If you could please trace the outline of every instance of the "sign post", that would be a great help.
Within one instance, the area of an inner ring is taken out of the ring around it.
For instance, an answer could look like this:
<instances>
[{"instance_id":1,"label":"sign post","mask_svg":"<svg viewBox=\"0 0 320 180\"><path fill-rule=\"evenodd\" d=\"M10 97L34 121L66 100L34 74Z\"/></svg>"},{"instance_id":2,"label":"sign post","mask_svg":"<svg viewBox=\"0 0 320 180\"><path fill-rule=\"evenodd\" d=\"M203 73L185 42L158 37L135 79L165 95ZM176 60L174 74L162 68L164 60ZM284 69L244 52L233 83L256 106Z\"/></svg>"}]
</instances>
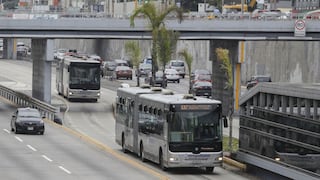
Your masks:
<instances>
[{"instance_id":1,"label":"sign post","mask_svg":"<svg viewBox=\"0 0 320 180\"><path fill-rule=\"evenodd\" d=\"M306 27L305 20L299 19L300 20L296 20L295 23L295 27L294 36L299 37L305 37L306 33Z\"/></svg>"}]
</instances>

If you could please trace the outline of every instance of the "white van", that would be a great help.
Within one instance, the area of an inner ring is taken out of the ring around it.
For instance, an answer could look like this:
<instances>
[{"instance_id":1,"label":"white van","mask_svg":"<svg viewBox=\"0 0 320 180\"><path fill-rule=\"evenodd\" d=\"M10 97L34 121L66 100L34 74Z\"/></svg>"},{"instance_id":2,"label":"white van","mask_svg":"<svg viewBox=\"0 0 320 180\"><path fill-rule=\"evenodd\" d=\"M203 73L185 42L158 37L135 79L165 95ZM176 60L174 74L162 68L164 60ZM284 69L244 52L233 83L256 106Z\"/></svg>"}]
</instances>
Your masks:
<instances>
[{"instance_id":1,"label":"white van","mask_svg":"<svg viewBox=\"0 0 320 180\"><path fill-rule=\"evenodd\" d=\"M181 77L184 78L185 76L185 62L182 60L171 60L168 65L169 68L172 69L176 69Z\"/></svg>"}]
</instances>

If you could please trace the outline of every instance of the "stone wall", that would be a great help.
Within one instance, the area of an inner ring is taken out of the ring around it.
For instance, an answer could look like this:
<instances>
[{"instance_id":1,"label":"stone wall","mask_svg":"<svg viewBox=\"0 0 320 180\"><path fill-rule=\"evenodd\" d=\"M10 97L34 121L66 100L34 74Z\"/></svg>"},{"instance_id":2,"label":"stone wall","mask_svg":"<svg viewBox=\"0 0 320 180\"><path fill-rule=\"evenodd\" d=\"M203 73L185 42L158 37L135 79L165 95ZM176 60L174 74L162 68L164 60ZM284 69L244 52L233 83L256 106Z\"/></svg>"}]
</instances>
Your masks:
<instances>
[{"instance_id":1,"label":"stone wall","mask_svg":"<svg viewBox=\"0 0 320 180\"><path fill-rule=\"evenodd\" d=\"M252 75L259 74L267 74L271 75L273 81L289 82L320 83L320 50L319 52L320 42L286 41L246 41L245 57L245 61L242 65L241 80L243 85ZM125 58L126 56L124 49L125 40L56 40L56 48L75 48L82 52L95 53L107 60ZM173 57L173 59L181 59L178 56L178 52L185 48L192 54L193 58L192 70L199 68L207 68L211 71L211 62L209 59L209 41L188 41L184 40L178 42L177 49L177 53ZM140 44L142 57L151 56L151 41L145 40L140 40L139 43Z\"/></svg>"}]
</instances>

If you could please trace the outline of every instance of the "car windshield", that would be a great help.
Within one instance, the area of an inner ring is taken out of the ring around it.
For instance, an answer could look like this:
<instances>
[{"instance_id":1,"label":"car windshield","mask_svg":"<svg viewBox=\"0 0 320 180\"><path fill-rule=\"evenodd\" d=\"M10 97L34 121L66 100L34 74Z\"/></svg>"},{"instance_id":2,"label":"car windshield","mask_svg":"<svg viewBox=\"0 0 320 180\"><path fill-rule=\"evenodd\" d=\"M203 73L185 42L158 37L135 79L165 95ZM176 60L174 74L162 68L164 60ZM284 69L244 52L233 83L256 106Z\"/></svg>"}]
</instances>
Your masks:
<instances>
[{"instance_id":1,"label":"car windshield","mask_svg":"<svg viewBox=\"0 0 320 180\"><path fill-rule=\"evenodd\" d=\"M179 61L173 61L175 62L171 62L171 66L184 66L184 63Z\"/></svg>"},{"instance_id":2,"label":"car windshield","mask_svg":"<svg viewBox=\"0 0 320 180\"><path fill-rule=\"evenodd\" d=\"M37 111L20 111L19 113L19 117L38 117L36 118L40 117L40 113Z\"/></svg>"},{"instance_id":3,"label":"car windshield","mask_svg":"<svg viewBox=\"0 0 320 180\"><path fill-rule=\"evenodd\" d=\"M198 76L198 80L211 80L211 76L208 74L202 74Z\"/></svg>"},{"instance_id":4,"label":"car windshield","mask_svg":"<svg viewBox=\"0 0 320 180\"><path fill-rule=\"evenodd\" d=\"M213 85L209 82L205 81L200 81L198 82L197 82L193 85L196 87L202 87L200 86L204 87L202 86L207 86L211 87Z\"/></svg>"}]
</instances>

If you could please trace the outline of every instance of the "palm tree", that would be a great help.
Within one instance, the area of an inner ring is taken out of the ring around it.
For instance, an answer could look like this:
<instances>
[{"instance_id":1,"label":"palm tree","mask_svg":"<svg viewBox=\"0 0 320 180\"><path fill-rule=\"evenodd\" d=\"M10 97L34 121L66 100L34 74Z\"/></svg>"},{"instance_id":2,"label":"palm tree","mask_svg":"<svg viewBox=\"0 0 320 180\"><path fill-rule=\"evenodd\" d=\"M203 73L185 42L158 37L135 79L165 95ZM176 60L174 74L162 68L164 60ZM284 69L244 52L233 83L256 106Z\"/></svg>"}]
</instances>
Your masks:
<instances>
[{"instance_id":1,"label":"palm tree","mask_svg":"<svg viewBox=\"0 0 320 180\"><path fill-rule=\"evenodd\" d=\"M140 44L136 41L127 41L125 44L125 50L126 54L128 54L132 62L134 67L136 68L137 76L137 85L139 88L140 84L140 79L139 66L139 62L141 58L141 53L139 45Z\"/></svg>"},{"instance_id":2,"label":"palm tree","mask_svg":"<svg viewBox=\"0 0 320 180\"><path fill-rule=\"evenodd\" d=\"M179 56L182 56L184 59L186 63L188 68L189 82L189 94L193 93L191 91L192 82L191 84L191 67L193 59L193 58L187 49L183 49L183 50L179 52Z\"/></svg>"},{"instance_id":3,"label":"palm tree","mask_svg":"<svg viewBox=\"0 0 320 180\"><path fill-rule=\"evenodd\" d=\"M229 122L230 124L229 129L230 127L229 134L229 149L232 150L232 123L233 119L232 117L234 109L233 104L233 72L232 63L229 57L229 50L221 48L217 48L216 51L218 61L220 61L221 62L220 67L225 73L227 80L224 89L226 89L229 93L230 95L228 100L230 101L229 114Z\"/></svg>"},{"instance_id":4,"label":"palm tree","mask_svg":"<svg viewBox=\"0 0 320 180\"><path fill-rule=\"evenodd\" d=\"M166 64L171 60L171 56L176 49L177 42L179 38L179 33L171 30L168 30L164 27L162 27L159 32L158 41L158 47L159 61L162 66L163 74L163 81L166 81L165 80L165 72L164 74ZM164 82L162 83L165 84Z\"/></svg>"},{"instance_id":5,"label":"palm tree","mask_svg":"<svg viewBox=\"0 0 320 180\"><path fill-rule=\"evenodd\" d=\"M162 11L158 11L153 3L144 3L140 8L136 9L130 17L130 27L134 27L134 18L141 14L145 15L148 19L152 34L152 48L151 52L152 60L152 82L154 82L155 77L155 73L158 69L157 58L158 35L161 27L165 27L165 25L164 21L167 15L173 12L177 13L177 17L180 23L182 20L182 9L181 9L176 6L172 6Z\"/></svg>"}]
</instances>

